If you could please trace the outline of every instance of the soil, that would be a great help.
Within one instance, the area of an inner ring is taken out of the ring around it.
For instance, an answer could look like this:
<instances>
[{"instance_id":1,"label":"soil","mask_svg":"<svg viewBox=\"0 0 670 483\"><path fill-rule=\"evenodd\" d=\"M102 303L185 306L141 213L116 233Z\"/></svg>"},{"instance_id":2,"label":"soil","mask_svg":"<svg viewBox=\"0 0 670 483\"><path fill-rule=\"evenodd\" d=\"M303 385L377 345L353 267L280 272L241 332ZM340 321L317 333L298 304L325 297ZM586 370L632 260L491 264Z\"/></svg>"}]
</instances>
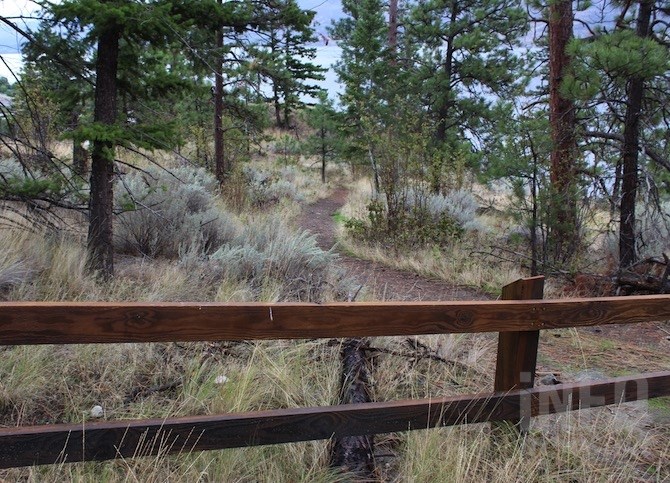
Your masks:
<instances>
[{"instance_id":1,"label":"soil","mask_svg":"<svg viewBox=\"0 0 670 483\"><path fill-rule=\"evenodd\" d=\"M598 349L600 364L604 370L615 367L621 368L621 353L632 356L640 355L640 361L633 366L641 372L670 367L666 355L670 349L670 322L651 322L642 324L601 326L578 329L564 329L562 335L559 330L551 335L543 333L540 352L545 354L550 365L574 367L576 354L585 351L584 347L574 348L574 338L582 339L581 345L595 345ZM373 297L382 300L410 301L431 300L439 301L460 300L488 300L491 296L467 287L460 287L438 280L427 278L411 272L394 269L377 263L352 257L339 252L342 266L372 293ZM299 222L300 226L316 235L319 246L326 250L332 249L338 252L333 215L345 204L348 191L339 187L330 195L305 208ZM553 370L540 362L538 369ZM649 362L649 369L644 369L645 361ZM565 331L571 332L574 336L566 336Z\"/></svg>"},{"instance_id":2,"label":"soil","mask_svg":"<svg viewBox=\"0 0 670 483\"><path fill-rule=\"evenodd\" d=\"M549 378L555 383L597 379L626 374L670 370L670 322L652 323L541 331L538 357L536 385L549 383L543 381ZM358 279L379 300L415 301L420 300L447 301L452 300L484 300L492 298L471 288L454 286L443 281L426 278L411 272L393 269L377 263L348 256L340 252L341 263L353 277ZM346 189L338 189L328 197L306 207L299 222L300 226L316 235L319 246L324 249L338 252L333 215L344 205L347 195ZM653 406L645 401L620 406L617 412L635 423L643 439L650 434L662 434L670 419L670 402L663 398ZM392 468L394 464L395 443L378 443L375 447L375 458L380 468ZM615 414L610 407L599 412L588 411L580 412L580 421L589 418L595 424L602 424L602 420L608 421L607 416ZM488 364L484 364L490 373L495 365L492 359L494 352L490 352ZM473 334L472 337L490 337L492 343L496 334ZM543 423L538 419L535 426L540 428Z\"/></svg>"},{"instance_id":3,"label":"soil","mask_svg":"<svg viewBox=\"0 0 670 483\"><path fill-rule=\"evenodd\" d=\"M373 297L380 300L395 301L414 301L429 300L438 301L461 300L484 300L490 298L487 295L467 287L459 287L439 280L423 277L411 272L394 269L374 262L351 257L338 251L336 240L333 216L345 203L347 195L347 189L340 188L326 198L306 207L299 222L300 227L307 230L316 235L318 245L325 250L333 249L339 254L341 266L347 270L348 274L359 281Z\"/></svg>"}]
</instances>

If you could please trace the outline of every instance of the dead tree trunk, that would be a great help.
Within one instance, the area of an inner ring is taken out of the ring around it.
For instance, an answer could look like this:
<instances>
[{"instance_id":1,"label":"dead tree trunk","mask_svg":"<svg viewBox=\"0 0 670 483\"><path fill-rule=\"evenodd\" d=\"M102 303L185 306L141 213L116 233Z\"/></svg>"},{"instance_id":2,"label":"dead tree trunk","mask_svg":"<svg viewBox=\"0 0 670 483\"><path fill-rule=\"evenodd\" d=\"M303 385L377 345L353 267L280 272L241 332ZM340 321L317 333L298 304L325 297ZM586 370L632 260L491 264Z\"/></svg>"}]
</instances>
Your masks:
<instances>
[{"instance_id":1,"label":"dead tree trunk","mask_svg":"<svg viewBox=\"0 0 670 483\"><path fill-rule=\"evenodd\" d=\"M344 404L362 403L371 402L369 362L365 351L369 346L369 340L356 338L344 340L341 351L342 367L341 391L340 402ZM335 439L333 443L331 457L331 466L336 467L353 474L362 479L374 481L373 443L373 435L367 436L354 436Z\"/></svg>"}]
</instances>

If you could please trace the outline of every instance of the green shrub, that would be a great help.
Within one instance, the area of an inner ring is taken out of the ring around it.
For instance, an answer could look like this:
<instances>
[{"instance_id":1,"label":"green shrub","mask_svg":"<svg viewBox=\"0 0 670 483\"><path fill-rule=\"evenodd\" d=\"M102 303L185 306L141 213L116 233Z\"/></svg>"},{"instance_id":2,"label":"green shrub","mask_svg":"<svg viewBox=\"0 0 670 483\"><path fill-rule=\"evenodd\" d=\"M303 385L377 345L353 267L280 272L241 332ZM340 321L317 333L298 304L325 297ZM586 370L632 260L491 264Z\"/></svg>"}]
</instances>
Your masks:
<instances>
[{"instance_id":1,"label":"green shrub","mask_svg":"<svg viewBox=\"0 0 670 483\"><path fill-rule=\"evenodd\" d=\"M445 195L439 194L431 194L415 189L407 189L400 196L394 206L400 206L393 213L389 213L388 204L381 198L375 198L367 206L367 220L350 219L345 222L345 228L354 239L381 242L389 242L395 246L412 247L431 245L445 246L460 238L468 231L482 231L483 227L476 219L477 204L473 194L460 190Z\"/></svg>"}]
</instances>

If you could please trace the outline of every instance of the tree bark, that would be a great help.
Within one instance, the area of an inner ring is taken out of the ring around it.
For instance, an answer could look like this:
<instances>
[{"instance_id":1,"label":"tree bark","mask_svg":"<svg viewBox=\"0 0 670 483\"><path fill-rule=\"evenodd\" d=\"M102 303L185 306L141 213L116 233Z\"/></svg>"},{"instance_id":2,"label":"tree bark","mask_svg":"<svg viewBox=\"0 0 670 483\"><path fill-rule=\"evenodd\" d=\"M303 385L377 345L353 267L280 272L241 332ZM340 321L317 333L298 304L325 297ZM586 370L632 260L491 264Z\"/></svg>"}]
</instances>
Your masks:
<instances>
[{"instance_id":1,"label":"tree bark","mask_svg":"<svg viewBox=\"0 0 670 483\"><path fill-rule=\"evenodd\" d=\"M217 62L215 76L215 94L214 145L215 175L219 183L223 183L227 172L225 165L223 131L223 53L224 39L223 28L219 28L216 33ZM222 4L222 0L219 0L219 4Z\"/></svg>"},{"instance_id":2,"label":"tree bark","mask_svg":"<svg viewBox=\"0 0 670 483\"><path fill-rule=\"evenodd\" d=\"M323 126L320 130L321 146L321 177L322 183L326 183L326 165L327 157L326 134L326 130Z\"/></svg>"},{"instance_id":3,"label":"tree bark","mask_svg":"<svg viewBox=\"0 0 670 483\"><path fill-rule=\"evenodd\" d=\"M88 174L88 152L82 145L81 141L77 139L73 139L72 150L72 166L74 173L83 178ZM76 130L79 125L80 114L76 111L72 113L70 123L70 129Z\"/></svg>"},{"instance_id":4,"label":"tree bark","mask_svg":"<svg viewBox=\"0 0 670 483\"><path fill-rule=\"evenodd\" d=\"M79 141L74 140L72 149L73 163L73 169L76 174L82 177L86 176L88 172L88 151L83 147Z\"/></svg>"},{"instance_id":5,"label":"tree bark","mask_svg":"<svg viewBox=\"0 0 670 483\"><path fill-rule=\"evenodd\" d=\"M447 43L443 68L445 79L446 91L441 93L441 99L437 114L437 118L436 140L439 145L445 144L447 137L447 121L451 113L451 108L453 104L451 97L451 80L453 73L454 41L454 37L450 36L447 40ZM451 21L452 23L456 21L458 13L455 4L452 10Z\"/></svg>"},{"instance_id":6,"label":"tree bark","mask_svg":"<svg viewBox=\"0 0 670 483\"><path fill-rule=\"evenodd\" d=\"M398 0L389 0L389 21L388 42L388 46L389 52L391 56L391 62L394 66L396 62L397 48L398 20Z\"/></svg>"},{"instance_id":7,"label":"tree bark","mask_svg":"<svg viewBox=\"0 0 670 483\"><path fill-rule=\"evenodd\" d=\"M111 278L114 272L113 249L112 241L113 233L113 204L114 142L109 140L93 140L90 186L90 197L89 206L90 216L88 236L88 266L90 270L98 272L105 279ZM100 34L98 41L94 114L94 122L112 127L116 122L117 110L117 78L120 32L119 28L111 28Z\"/></svg>"},{"instance_id":8,"label":"tree bark","mask_svg":"<svg viewBox=\"0 0 670 483\"><path fill-rule=\"evenodd\" d=\"M369 363L365 349L369 347L369 340L356 338L344 340L341 352L342 364L341 397L341 404L351 404L371 402L370 389L370 372L368 367ZM372 435L336 438L333 442L331 460L331 466L340 468L344 471L354 474L358 478L365 481L374 481L374 463L373 459L374 445L374 440Z\"/></svg>"},{"instance_id":9,"label":"tree bark","mask_svg":"<svg viewBox=\"0 0 670 483\"><path fill-rule=\"evenodd\" d=\"M634 76L627 83L627 104L624 125L622 152L622 181L621 188L622 192L620 214L619 263L619 268L623 270L636 262L635 231L635 225L636 217L635 213L638 179L638 168L640 121L644 91L644 79L640 76ZM636 35L643 38L649 36L649 31L652 8L652 0L640 0L639 5L639 10L636 29Z\"/></svg>"},{"instance_id":10,"label":"tree bark","mask_svg":"<svg viewBox=\"0 0 670 483\"><path fill-rule=\"evenodd\" d=\"M538 220L538 198L537 194L538 180L538 159L533 148L533 165L531 184L531 200L532 204L531 219L531 231L530 235L531 251L531 276L533 277L538 275L538 242L537 238Z\"/></svg>"},{"instance_id":11,"label":"tree bark","mask_svg":"<svg viewBox=\"0 0 670 483\"><path fill-rule=\"evenodd\" d=\"M291 95L290 88L288 84L291 81L285 80L286 84L283 85L283 94L284 102L283 107L284 115L283 124L285 128L290 129L291 127L291 109L289 96ZM290 50L291 40L290 29L287 28L285 32L284 46L285 50L284 54L285 56L286 67L288 67L290 56Z\"/></svg>"},{"instance_id":12,"label":"tree bark","mask_svg":"<svg viewBox=\"0 0 670 483\"><path fill-rule=\"evenodd\" d=\"M445 80L445 90L439 93L436 117L436 125L434 137L436 151L433 155L433 159L430 167L431 178L430 182L431 186L431 192L434 194L440 194L443 186L443 171L447 160L445 159L444 146L447 140L447 133L448 129L447 124L453 108L454 104L452 97L451 81L453 73L454 51L454 36L450 35L446 40L446 48L443 69L443 73ZM450 23L455 24L459 13L457 1L452 1Z\"/></svg>"},{"instance_id":13,"label":"tree bark","mask_svg":"<svg viewBox=\"0 0 670 483\"><path fill-rule=\"evenodd\" d=\"M276 80L273 86L273 99L275 115L275 123L278 128L282 128L283 124L281 120L281 107L277 82Z\"/></svg>"},{"instance_id":14,"label":"tree bark","mask_svg":"<svg viewBox=\"0 0 670 483\"><path fill-rule=\"evenodd\" d=\"M572 0L557 0L549 5L549 61L550 119L552 143L550 180L552 189L550 204L550 255L554 262L566 262L574 253L578 244L576 198L576 150L575 127L576 118L574 103L561 95L560 89L565 70L569 65L570 59L567 53L567 45L572 37L573 21Z\"/></svg>"},{"instance_id":15,"label":"tree bark","mask_svg":"<svg viewBox=\"0 0 670 483\"><path fill-rule=\"evenodd\" d=\"M371 166L373 173L374 186L375 192L375 197L379 194L381 189L380 182L379 170L373 153L372 148L368 148L368 155Z\"/></svg>"}]
</instances>

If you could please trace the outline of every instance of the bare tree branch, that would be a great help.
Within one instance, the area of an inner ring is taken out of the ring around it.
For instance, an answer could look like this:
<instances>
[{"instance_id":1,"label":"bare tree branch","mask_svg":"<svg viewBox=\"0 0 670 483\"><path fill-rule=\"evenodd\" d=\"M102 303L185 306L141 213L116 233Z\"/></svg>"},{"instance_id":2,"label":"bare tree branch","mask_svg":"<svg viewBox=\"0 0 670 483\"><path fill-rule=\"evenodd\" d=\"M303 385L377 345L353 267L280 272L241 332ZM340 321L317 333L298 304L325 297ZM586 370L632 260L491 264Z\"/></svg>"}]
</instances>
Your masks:
<instances>
[{"instance_id":1,"label":"bare tree branch","mask_svg":"<svg viewBox=\"0 0 670 483\"><path fill-rule=\"evenodd\" d=\"M670 172L670 160L667 159L651 147L644 145L642 148L643 152L653 161ZM624 139L622 134L597 131L588 131L584 133L586 137L593 137L615 141L620 144Z\"/></svg>"}]
</instances>

